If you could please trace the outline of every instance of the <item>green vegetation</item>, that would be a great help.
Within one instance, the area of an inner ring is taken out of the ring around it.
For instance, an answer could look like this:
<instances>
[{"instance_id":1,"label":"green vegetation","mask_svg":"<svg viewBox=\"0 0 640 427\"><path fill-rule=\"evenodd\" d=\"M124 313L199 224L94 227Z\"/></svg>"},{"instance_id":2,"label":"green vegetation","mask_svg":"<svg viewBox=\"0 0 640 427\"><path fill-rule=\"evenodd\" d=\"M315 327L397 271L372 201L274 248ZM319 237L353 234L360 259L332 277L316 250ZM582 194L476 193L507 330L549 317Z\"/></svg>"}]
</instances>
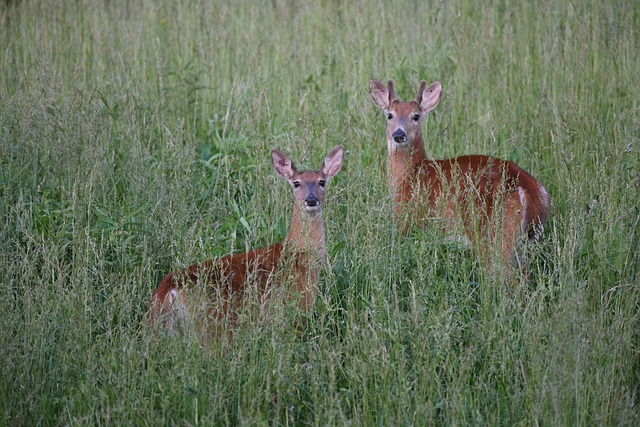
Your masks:
<instances>
[{"instance_id":1,"label":"green vegetation","mask_svg":"<svg viewBox=\"0 0 640 427\"><path fill-rule=\"evenodd\" d=\"M308 425L640 425L640 4L636 1L370 1L324 0L316 2L273 1L23 1L0 2L0 424L15 425ZM399 96L412 97L420 79L443 81L444 97L425 125L426 150L435 158L480 153L512 159L542 181L552 197L552 214L540 242L527 247L531 280L508 290L500 278L484 273L470 254L446 243L434 229L404 239L391 226L391 202L385 184L384 118L368 99L368 80L394 78ZM317 168L328 150L340 142L348 151L343 170L330 184L324 213L330 266L324 274L318 301L306 328L296 332L284 307L279 316L243 331L231 345L204 350L192 337L155 337L144 320L148 299L162 276L184 265L277 242L288 230L291 191L270 167L269 149L277 146L304 166Z\"/></svg>"}]
</instances>

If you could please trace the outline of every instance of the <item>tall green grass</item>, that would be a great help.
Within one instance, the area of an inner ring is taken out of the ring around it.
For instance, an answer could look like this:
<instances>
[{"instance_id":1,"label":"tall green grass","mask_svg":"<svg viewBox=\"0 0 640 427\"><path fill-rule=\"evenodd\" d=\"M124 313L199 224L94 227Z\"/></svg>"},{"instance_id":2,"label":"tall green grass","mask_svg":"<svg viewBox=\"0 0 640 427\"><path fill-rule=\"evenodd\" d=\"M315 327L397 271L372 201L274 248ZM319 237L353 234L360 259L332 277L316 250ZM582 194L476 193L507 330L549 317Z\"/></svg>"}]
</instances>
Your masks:
<instances>
[{"instance_id":1,"label":"tall green grass","mask_svg":"<svg viewBox=\"0 0 640 427\"><path fill-rule=\"evenodd\" d=\"M431 425L640 425L640 104L640 6L635 1L480 1L178 1L44 2L23 0L0 3L0 411L2 424L148 425ZM553 198L552 214L539 244L528 246L531 280L507 290L499 277L484 273L470 254L446 243L434 229L404 239L392 228L390 199L385 186L384 119L367 98L369 78L395 79L400 97L412 97L420 79L443 81L444 97L424 127L427 150L433 158L475 153L491 154L515 161L543 182ZM348 151L344 169L331 183L325 209L329 259L313 314L305 330L297 331L287 321L286 307L274 322L263 322L241 333L232 344L204 350L191 337L154 337L144 321L147 302L158 281L168 272L202 260L273 243L287 234L291 192L272 170L267 153L275 145L303 166L317 168L327 150L340 142Z\"/></svg>"}]
</instances>

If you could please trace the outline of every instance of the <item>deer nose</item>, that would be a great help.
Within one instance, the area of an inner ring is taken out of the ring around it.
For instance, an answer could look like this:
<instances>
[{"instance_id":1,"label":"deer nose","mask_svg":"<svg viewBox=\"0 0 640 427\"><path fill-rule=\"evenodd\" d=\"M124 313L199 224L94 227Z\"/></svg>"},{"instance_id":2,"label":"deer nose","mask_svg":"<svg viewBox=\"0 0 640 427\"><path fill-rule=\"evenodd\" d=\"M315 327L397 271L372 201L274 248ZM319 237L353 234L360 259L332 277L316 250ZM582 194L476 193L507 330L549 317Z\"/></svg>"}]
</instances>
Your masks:
<instances>
[{"instance_id":1,"label":"deer nose","mask_svg":"<svg viewBox=\"0 0 640 427\"><path fill-rule=\"evenodd\" d=\"M311 194L304 199L304 202L305 206L310 207L315 207L319 205L319 201L318 197L314 194Z\"/></svg>"},{"instance_id":2,"label":"deer nose","mask_svg":"<svg viewBox=\"0 0 640 427\"><path fill-rule=\"evenodd\" d=\"M397 143L401 143L406 142L407 138L407 136L404 130L402 129L398 129L393 132L392 136L393 140Z\"/></svg>"}]
</instances>

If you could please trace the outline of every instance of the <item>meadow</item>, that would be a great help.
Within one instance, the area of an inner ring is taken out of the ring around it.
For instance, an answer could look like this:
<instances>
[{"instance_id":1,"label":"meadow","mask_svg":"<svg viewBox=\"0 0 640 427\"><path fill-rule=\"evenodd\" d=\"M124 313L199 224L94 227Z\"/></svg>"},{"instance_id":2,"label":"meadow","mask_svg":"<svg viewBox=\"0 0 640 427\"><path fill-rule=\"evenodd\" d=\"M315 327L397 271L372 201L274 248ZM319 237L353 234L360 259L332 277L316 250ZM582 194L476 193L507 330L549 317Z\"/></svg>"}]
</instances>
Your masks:
<instances>
[{"instance_id":1,"label":"meadow","mask_svg":"<svg viewBox=\"0 0 640 427\"><path fill-rule=\"evenodd\" d=\"M640 3L633 1L509 1L323 0L315 2L238 0L15 1L0 2L0 425L640 425ZM509 288L499 276L483 270L473 255L429 229L402 236L392 222L392 202L385 182L385 118L367 96L370 78L394 79L400 98L413 98L420 79L443 82L443 98L422 127L428 155L434 158L485 153L514 161L544 183L553 201L550 217L538 243L525 246L530 277ZM282 150L302 167L318 168L328 150L339 143L347 152L343 169L330 183L324 210L328 257L315 306L306 327L294 328L288 307L276 308L273 317L243 330L232 343L204 349L194 336L155 336L145 319L150 294L167 273L204 260L275 243L288 231L292 199L289 187L273 170L268 153L273 146Z\"/></svg>"}]
</instances>

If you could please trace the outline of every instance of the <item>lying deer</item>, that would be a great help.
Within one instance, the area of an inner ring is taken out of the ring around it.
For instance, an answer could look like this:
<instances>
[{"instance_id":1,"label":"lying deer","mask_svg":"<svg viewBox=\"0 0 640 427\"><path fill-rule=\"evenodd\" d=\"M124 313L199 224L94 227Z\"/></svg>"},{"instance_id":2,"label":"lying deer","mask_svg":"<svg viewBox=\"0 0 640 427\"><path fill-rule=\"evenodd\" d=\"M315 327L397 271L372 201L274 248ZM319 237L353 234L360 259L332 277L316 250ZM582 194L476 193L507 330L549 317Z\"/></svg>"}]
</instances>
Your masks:
<instances>
[{"instance_id":1,"label":"lying deer","mask_svg":"<svg viewBox=\"0 0 640 427\"><path fill-rule=\"evenodd\" d=\"M298 171L287 156L277 149L271 150L271 159L276 172L290 183L295 198L290 229L284 240L271 246L213 260L191 266L177 273L170 273L160 282L149 303L150 316L152 324L159 324L170 331L182 326L188 321L194 322L200 333L216 337L225 334L230 338L240 313L255 304L261 306L274 298L279 291L285 291L279 294L288 301L294 301L300 311L306 314L313 305L322 265L326 252L324 228L321 214L327 182L340 171L344 158L342 146L337 146L328 153L320 170Z\"/></svg>"},{"instance_id":2,"label":"lying deer","mask_svg":"<svg viewBox=\"0 0 640 427\"><path fill-rule=\"evenodd\" d=\"M488 245L499 245L504 259L504 266L509 270L518 263L515 252L517 241L521 235L534 241L540 233L548 215L550 199L545 187L528 173L513 162L482 155L467 155L445 160L429 160L426 155L421 129L421 124L426 114L437 106L441 95L441 82L435 82L426 87L426 81L421 81L418 92L414 100L402 103L395 95L393 81L389 80L386 86L377 80L370 80L370 98L385 114L387 120L386 135L388 151L387 170L387 182L390 190L395 196L395 217L401 229L406 233L413 225L423 228L429 223L440 222L442 228L449 231L461 226L475 249L486 262L490 258Z\"/></svg>"}]
</instances>

